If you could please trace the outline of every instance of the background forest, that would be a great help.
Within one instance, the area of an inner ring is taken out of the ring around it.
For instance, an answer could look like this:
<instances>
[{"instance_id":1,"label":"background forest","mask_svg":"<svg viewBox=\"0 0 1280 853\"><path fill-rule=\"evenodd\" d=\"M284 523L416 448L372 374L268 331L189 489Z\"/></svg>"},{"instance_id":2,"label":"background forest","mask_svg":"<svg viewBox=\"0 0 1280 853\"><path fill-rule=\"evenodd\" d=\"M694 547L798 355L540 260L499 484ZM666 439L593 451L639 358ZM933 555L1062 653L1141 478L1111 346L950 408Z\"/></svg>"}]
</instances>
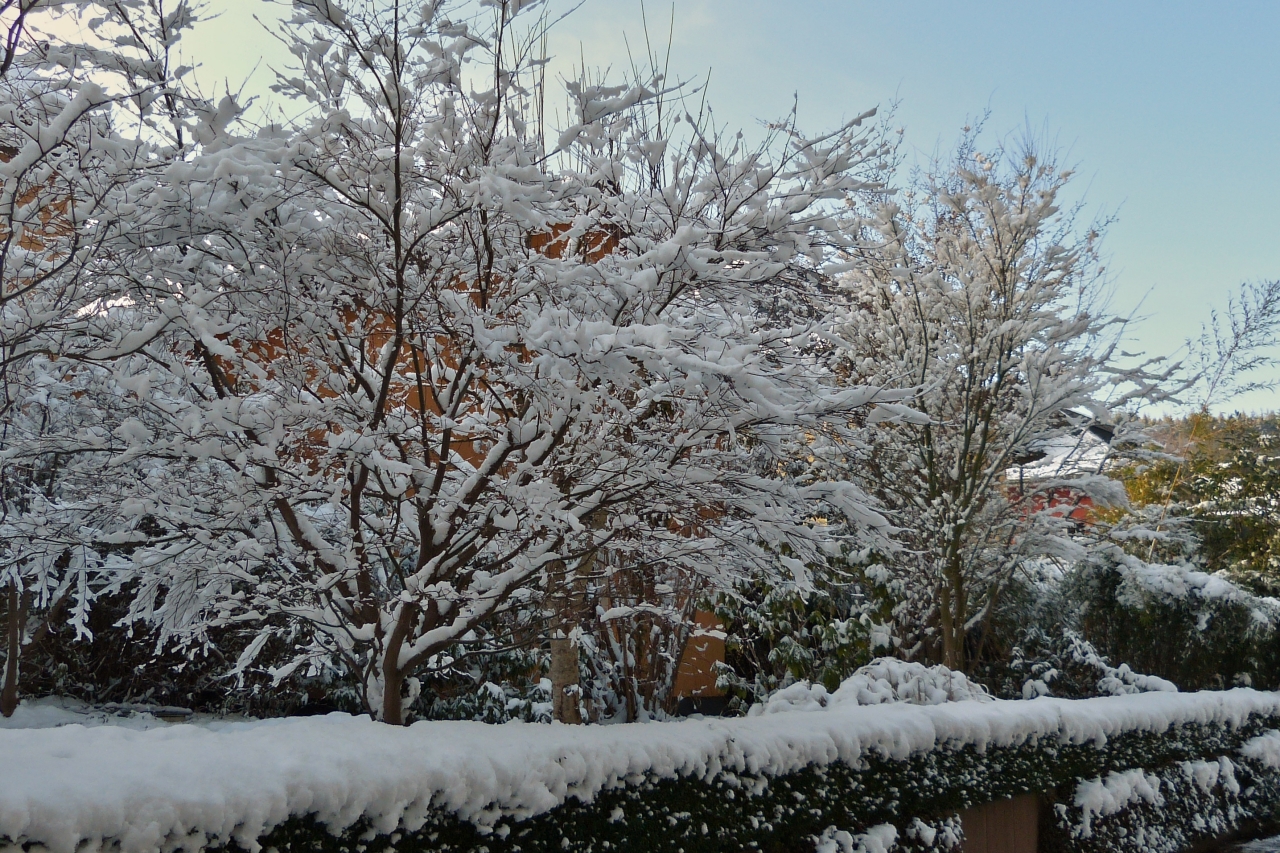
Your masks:
<instances>
[{"instance_id":1,"label":"background forest","mask_svg":"<svg viewBox=\"0 0 1280 853\"><path fill-rule=\"evenodd\" d=\"M1274 414L1219 416L1272 360L1280 316L1280 281L1244 285L1176 360L1125 353L1126 318L1109 312L1104 227L1062 198L1073 177L1048 146L966 130L952 153L921 170L902 167L898 136L874 111L818 136L784 116L757 146L714 123L696 86L665 79L655 53L622 78L547 81L540 51L549 21L538 3L300 3L281 33L295 61L275 85L291 119L252 125L233 95L210 99L186 84L176 47L202 10L185 3L6 1L0 110L0 616L5 664L0 713L38 695L270 716L346 709L397 724L425 718L633 721L674 714L676 666L689 639L722 632L729 652L717 676L735 714L800 681L831 688L880 656L946 667L1007 698L1280 685L1280 422ZM77 20L83 40L54 37L57 21Z\"/></svg>"}]
</instances>

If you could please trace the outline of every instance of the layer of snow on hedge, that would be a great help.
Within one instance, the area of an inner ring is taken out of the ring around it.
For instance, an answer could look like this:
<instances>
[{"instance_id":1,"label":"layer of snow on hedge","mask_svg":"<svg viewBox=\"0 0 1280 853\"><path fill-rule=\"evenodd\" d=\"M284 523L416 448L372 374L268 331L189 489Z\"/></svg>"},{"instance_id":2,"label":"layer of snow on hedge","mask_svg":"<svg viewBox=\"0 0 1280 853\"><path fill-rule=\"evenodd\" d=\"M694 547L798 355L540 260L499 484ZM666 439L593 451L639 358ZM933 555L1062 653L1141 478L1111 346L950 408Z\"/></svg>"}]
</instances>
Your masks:
<instances>
[{"instance_id":1,"label":"layer of snow on hedge","mask_svg":"<svg viewBox=\"0 0 1280 853\"><path fill-rule=\"evenodd\" d=\"M1273 769L1280 768L1280 731L1272 730L1253 738L1243 744L1239 751L1245 757L1258 762L1264 766Z\"/></svg>"},{"instance_id":2,"label":"layer of snow on hedge","mask_svg":"<svg viewBox=\"0 0 1280 853\"><path fill-rule=\"evenodd\" d=\"M1132 803L1142 800L1156 806L1163 805L1164 800L1160 792L1161 781L1156 775L1146 773L1140 768L1110 773L1105 777L1083 781L1077 786L1074 803L1082 810L1083 821L1076 831L1081 837L1090 837L1092 833L1092 822L1095 816L1108 816L1124 810Z\"/></svg>"},{"instance_id":3,"label":"layer of snow on hedge","mask_svg":"<svg viewBox=\"0 0 1280 853\"><path fill-rule=\"evenodd\" d=\"M611 726L423 722L404 729L346 715L203 725L181 724L141 731L114 726L0 730L0 838L37 842L59 853L97 851L111 838L123 853L199 848L203 837L235 839L253 851L258 835L292 815L312 813L333 828L345 827L365 814L379 830L420 827L430 809L447 809L483 828L504 815L525 816L549 810L571 797L589 802L603 788L637 781L642 777L705 776L722 771L779 774L839 759L854 764L873 752L898 759L945 744L1012 745L1036 738L1099 743L1127 730L1160 731L1184 722L1240 724L1254 713L1280 713L1280 695L1239 688L1223 692L1157 693L1083 700L969 701L931 705L838 703L816 713L766 714L744 719L709 719Z\"/></svg>"},{"instance_id":4,"label":"layer of snow on hedge","mask_svg":"<svg viewBox=\"0 0 1280 853\"><path fill-rule=\"evenodd\" d=\"M1222 756L1215 760L1205 761L1185 761L1180 764L1184 775L1204 793L1209 793L1219 785L1232 794L1237 796L1242 789L1235 775L1235 766L1229 758Z\"/></svg>"},{"instance_id":5,"label":"layer of snow on hedge","mask_svg":"<svg viewBox=\"0 0 1280 853\"><path fill-rule=\"evenodd\" d=\"M826 829L821 836L815 838L815 853L889 853L894 849L897 838L897 829L891 824L882 824L870 828L866 833L854 835L833 826Z\"/></svg>"}]
</instances>

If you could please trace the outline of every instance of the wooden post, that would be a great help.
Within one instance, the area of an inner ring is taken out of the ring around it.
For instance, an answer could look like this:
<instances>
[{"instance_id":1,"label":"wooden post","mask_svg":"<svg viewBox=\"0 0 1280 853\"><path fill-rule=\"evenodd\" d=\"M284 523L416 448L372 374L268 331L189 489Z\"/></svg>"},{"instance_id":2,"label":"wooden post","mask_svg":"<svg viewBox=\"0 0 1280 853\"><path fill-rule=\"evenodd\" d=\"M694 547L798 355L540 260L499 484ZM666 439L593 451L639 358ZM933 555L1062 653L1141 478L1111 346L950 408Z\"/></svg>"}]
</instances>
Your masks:
<instances>
[{"instance_id":1,"label":"wooden post","mask_svg":"<svg viewBox=\"0 0 1280 853\"><path fill-rule=\"evenodd\" d=\"M18 682L22 639L26 618L26 592L19 593L16 585L11 585L8 591L6 662L2 687L0 687L0 716L11 717L18 705Z\"/></svg>"},{"instance_id":2,"label":"wooden post","mask_svg":"<svg viewBox=\"0 0 1280 853\"><path fill-rule=\"evenodd\" d=\"M570 724L581 724L579 671L578 666L578 644L567 636L561 636L550 639L551 649L550 674L552 685L552 705L553 719L559 722Z\"/></svg>"},{"instance_id":3,"label":"wooden post","mask_svg":"<svg viewBox=\"0 0 1280 853\"><path fill-rule=\"evenodd\" d=\"M553 598L556 614L550 644L550 676L552 683L552 711L554 720L569 724L583 724L581 709L582 693L578 666L579 650L577 639L573 639L585 606L588 580L596 562L597 552L593 546L570 572L563 561L557 561L553 575ZM608 520L604 510L598 510L589 517L592 530L603 530ZM555 583L556 573L559 577Z\"/></svg>"},{"instance_id":4,"label":"wooden post","mask_svg":"<svg viewBox=\"0 0 1280 853\"><path fill-rule=\"evenodd\" d=\"M965 810L961 814L961 821L965 837L962 850L966 853L1037 853L1038 843L1039 800L1036 794L1029 794Z\"/></svg>"}]
</instances>

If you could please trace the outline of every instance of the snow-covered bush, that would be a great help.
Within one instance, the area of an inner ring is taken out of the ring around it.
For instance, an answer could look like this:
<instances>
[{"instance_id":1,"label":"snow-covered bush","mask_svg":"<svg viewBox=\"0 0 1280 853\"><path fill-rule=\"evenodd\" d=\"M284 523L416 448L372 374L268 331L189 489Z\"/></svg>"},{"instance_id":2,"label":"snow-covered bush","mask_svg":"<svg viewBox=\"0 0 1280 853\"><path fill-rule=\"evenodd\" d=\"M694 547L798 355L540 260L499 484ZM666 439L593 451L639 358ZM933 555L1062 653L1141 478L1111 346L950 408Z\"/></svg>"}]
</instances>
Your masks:
<instances>
[{"instance_id":1,"label":"snow-covered bush","mask_svg":"<svg viewBox=\"0 0 1280 853\"><path fill-rule=\"evenodd\" d=\"M1167 418L1151 423L1152 449L1123 473L1131 500L1130 515L1125 526L1146 531L1134 552L1149 561L1176 562L1179 557L1191 558L1208 573L1220 573L1257 594L1275 595L1280 589L1280 504L1275 497L1280 491L1280 416L1212 415L1203 410L1184 418ZM1236 309L1249 308L1252 343L1269 350L1275 339L1275 313L1280 302L1280 283L1267 282L1245 287L1236 299ZM1244 331L1243 317L1232 320L1233 336Z\"/></svg>"},{"instance_id":2,"label":"snow-covered bush","mask_svg":"<svg viewBox=\"0 0 1280 853\"><path fill-rule=\"evenodd\" d=\"M131 622L128 618L133 589L96 597L85 622L91 637L77 636L74 625L63 623L41 634L26 650L22 687L25 695L64 697L96 705L149 703L183 707L204 713L235 714L270 717L340 710L355 712L360 706L355 684L344 681L340 672L330 670L307 678L302 672L276 682L262 669L233 674L234 660L254 641L257 632L232 625L212 631L207 646L187 651L161 642L157 631L143 623ZM281 639L260 649L259 660L280 664L292 657L292 646Z\"/></svg>"},{"instance_id":3,"label":"snow-covered bush","mask_svg":"<svg viewBox=\"0 0 1280 853\"><path fill-rule=\"evenodd\" d=\"M1125 664L1134 671L1152 674L1186 689L1220 688L1237 684L1272 687L1280 685L1280 631L1280 605L1273 599L1257 597L1221 576L1207 574L1190 566L1152 564L1112 549L1078 565L1064 580L1060 598L1067 625L1114 665Z\"/></svg>"},{"instance_id":4,"label":"snow-covered bush","mask_svg":"<svg viewBox=\"0 0 1280 853\"><path fill-rule=\"evenodd\" d=\"M1157 676L1135 672L1126 664L1114 666L1090 643L1071 628L1061 627L1058 635L1047 635L1036 626L1024 633L1024 645L1016 648L1008 669L1014 676L1024 679L1020 685L1021 698L1030 699L1046 695L1054 695L1072 698L1100 695L1122 695L1145 692L1178 692L1178 686Z\"/></svg>"},{"instance_id":5,"label":"snow-covered bush","mask_svg":"<svg viewBox=\"0 0 1280 853\"><path fill-rule=\"evenodd\" d=\"M550 680L546 677L548 658L546 650L513 641L512 635L477 632L470 642L446 650L437 666L421 679L421 693L410 709L411 718L419 720L471 720L489 723L501 723L513 720L548 722L551 717Z\"/></svg>"},{"instance_id":6,"label":"snow-covered bush","mask_svg":"<svg viewBox=\"0 0 1280 853\"><path fill-rule=\"evenodd\" d=\"M849 702L864 705L888 702L908 702L914 704L928 705L959 701L990 701L991 697L983 687L970 680L962 673L953 671L941 665L929 666L914 662L905 662L891 658L881 658L857 670L831 697L834 704Z\"/></svg>"},{"instance_id":7,"label":"snow-covered bush","mask_svg":"<svg viewBox=\"0 0 1280 853\"><path fill-rule=\"evenodd\" d=\"M827 566L813 569L814 588L806 594L788 585L772 584L762 580L719 595L713 609L726 630L726 655L717 684L731 696L730 711L740 711L762 702L777 691L798 682L812 682L833 691L858 668L892 645L888 630L884 623L886 606L880 600L866 594L858 575Z\"/></svg>"},{"instance_id":8,"label":"snow-covered bush","mask_svg":"<svg viewBox=\"0 0 1280 853\"><path fill-rule=\"evenodd\" d=\"M809 711L844 705L874 705L899 702L921 705L936 705L948 702L971 701L987 702L993 699L985 688L967 678L963 673L955 672L941 665L931 666L889 658L880 658L857 670L833 692L828 692L824 685L805 682L797 682L772 694L761 704L752 706L748 713L752 716L793 711Z\"/></svg>"},{"instance_id":9,"label":"snow-covered bush","mask_svg":"<svg viewBox=\"0 0 1280 853\"><path fill-rule=\"evenodd\" d=\"M1049 565L1010 591L1017 593L1006 598L1001 641L1007 648L1002 660L988 661L973 675L996 694L1009 699L1048 695L1076 698L1156 690L1218 689L1235 685L1277 686L1280 651L1276 601L1255 595L1219 574L1206 573L1189 564L1154 564L1105 541L1110 528L1102 525L1090 534L1089 555L1063 571Z\"/></svg>"}]
</instances>

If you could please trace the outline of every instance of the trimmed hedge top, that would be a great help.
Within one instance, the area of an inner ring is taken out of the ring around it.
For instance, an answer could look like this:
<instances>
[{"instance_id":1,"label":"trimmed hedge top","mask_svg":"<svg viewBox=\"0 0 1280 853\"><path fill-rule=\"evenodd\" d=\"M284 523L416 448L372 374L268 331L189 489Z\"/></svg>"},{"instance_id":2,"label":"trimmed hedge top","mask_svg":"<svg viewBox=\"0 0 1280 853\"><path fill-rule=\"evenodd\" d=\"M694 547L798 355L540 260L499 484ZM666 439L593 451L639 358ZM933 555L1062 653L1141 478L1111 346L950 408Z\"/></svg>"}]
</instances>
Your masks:
<instances>
[{"instance_id":1,"label":"trimmed hedge top","mask_svg":"<svg viewBox=\"0 0 1280 853\"><path fill-rule=\"evenodd\" d=\"M1158 693L1091 699L848 706L747 718L604 726L428 722L401 729L346 715L134 731L106 727L0 731L0 838L65 853L113 848L132 853L223 845L330 850L646 850L806 849L828 826L858 832L879 824L896 824L906 849L935 849L948 834L911 833L913 818L943 819L956 809L1027 792L1054 792L1066 807L1065 837L1078 825L1071 800L1080 782L1135 768L1159 770L1226 755L1265 776L1268 762L1239 754L1244 743L1280 725L1280 695L1242 690L1188 694ZM1109 816L1089 814L1090 830L1106 827Z\"/></svg>"}]
</instances>

